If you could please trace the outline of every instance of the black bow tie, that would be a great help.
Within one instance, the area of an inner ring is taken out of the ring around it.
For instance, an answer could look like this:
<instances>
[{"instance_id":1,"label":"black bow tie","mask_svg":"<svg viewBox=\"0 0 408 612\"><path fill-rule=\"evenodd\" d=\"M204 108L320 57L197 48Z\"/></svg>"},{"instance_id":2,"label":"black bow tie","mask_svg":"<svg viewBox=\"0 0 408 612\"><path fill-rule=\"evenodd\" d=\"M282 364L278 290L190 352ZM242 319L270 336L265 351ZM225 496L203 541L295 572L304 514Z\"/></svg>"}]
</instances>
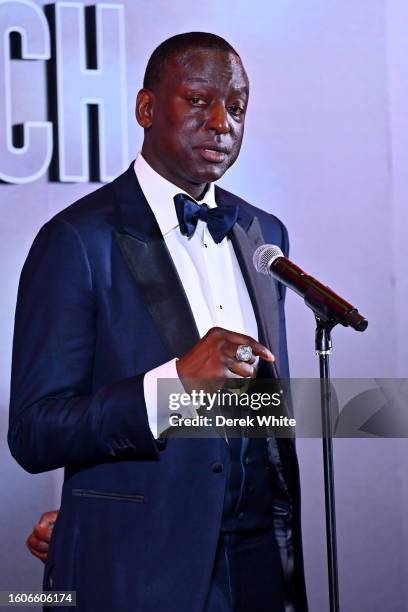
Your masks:
<instances>
[{"instance_id":1,"label":"black bow tie","mask_svg":"<svg viewBox=\"0 0 408 612\"><path fill-rule=\"evenodd\" d=\"M220 243L230 231L237 220L238 214L238 206L222 205L210 209L206 204L199 205L185 194L181 193L174 197L175 206L181 233L190 237L193 235L197 225L198 219L200 219L207 223L208 229L215 243Z\"/></svg>"}]
</instances>

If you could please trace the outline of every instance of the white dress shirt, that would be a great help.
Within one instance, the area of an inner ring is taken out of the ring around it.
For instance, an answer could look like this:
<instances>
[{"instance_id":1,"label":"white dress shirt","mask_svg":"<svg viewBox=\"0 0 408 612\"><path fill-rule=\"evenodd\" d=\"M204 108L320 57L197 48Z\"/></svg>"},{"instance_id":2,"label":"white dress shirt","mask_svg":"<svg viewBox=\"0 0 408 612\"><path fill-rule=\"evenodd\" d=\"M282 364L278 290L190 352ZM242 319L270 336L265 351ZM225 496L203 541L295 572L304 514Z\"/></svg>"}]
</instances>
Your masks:
<instances>
[{"instance_id":1,"label":"white dress shirt","mask_svg":"<svg viewBox=\"0 0 408 612\"><path fill-rule=\"evenodd\" d=\"M185 291L201 338L214 326L246 334L258 340L258 329L250 298L230 239L226 237L218 245L214 242L204 221L198 220L196 231L190 238L181 234L174 204L174 195L185 192L159 175L144 159L139 152L134 165L135 172L144 195L154 214ZM176 358L147 372L144 378L144 392L149 425L155 438L161 433L157 423L157 379L177 379ZM217 207L214 196L214 184L210 183L205 195L200 203L206 203L210 208Z\"/></svg>"}]
</instances>

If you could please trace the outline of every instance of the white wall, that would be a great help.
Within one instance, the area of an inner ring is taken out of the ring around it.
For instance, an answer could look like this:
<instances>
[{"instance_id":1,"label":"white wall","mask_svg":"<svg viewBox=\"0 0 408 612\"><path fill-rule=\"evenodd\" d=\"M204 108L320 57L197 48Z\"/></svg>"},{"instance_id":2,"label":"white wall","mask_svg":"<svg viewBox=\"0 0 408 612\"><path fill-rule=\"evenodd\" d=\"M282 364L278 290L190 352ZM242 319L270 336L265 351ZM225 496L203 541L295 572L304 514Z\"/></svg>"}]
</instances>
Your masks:
<instances>
[{"instance_id":1,"label":"white wall","mask_svg":"<svg viewBox=\"0 0 408 612\"><path fill-rule=\"evenodd\" d=\"M405 0L283 0L248 2L244 0L212 0L196 5L184 0L141 2L125 1L130 160L140 145L141 135L132 122L134 100L149 52L163 39L175 33L194 29L213 31L226 37L240 51L251 80L251 98L244 146L240 159L221 184L282 218L290 230L292 259L352 301L369 320L369 328L363 335L340 327L334 331L333 375L344 377L406 377L408 358L406 309L408 282L406 271L408 219L406 173L408 158L408 6ZM342 611L347 612L401 612L408 609L405 583L408 534L404 515L408 500L406 441L339 440L335 442L336 482ZM60 185L42 180L26 186L0 185L1 210L0 241L1 325L0 366L0 414L1 456L0 490L7 491L0 506L1 539L6 542L0 553L0 588L14 587L18 563L24 567L24 587L34 587L40 572L40 563L25 556L22 540L41 510L54 508L54 492L61 475L29 477L7 457L5 439L13 315L18 277L27 249L40 225L53 214L96 185ZM327 611L324 526L320 441L300 440L298 445L302 471L306 568L312 612ZM288 295L287 319L292 376L317 376L313 318L296 295ZM39 78L36 86L40 95L45 81Z\"/></svg>"}]
</instances>

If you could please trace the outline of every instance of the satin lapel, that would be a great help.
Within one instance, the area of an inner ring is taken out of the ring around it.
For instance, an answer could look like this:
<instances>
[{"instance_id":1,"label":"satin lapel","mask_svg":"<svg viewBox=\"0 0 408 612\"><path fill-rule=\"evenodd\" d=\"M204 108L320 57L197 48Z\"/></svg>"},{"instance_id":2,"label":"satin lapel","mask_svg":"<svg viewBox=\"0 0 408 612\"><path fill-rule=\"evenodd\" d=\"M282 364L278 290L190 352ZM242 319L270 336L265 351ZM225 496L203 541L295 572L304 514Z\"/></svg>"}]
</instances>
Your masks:
<instances>
[{"instance_id":1,"label":"satin lapel","mask_svg":"<svg viewBox=\"0 0 408 612\"><path fill-rule=\"evenodd\" d=\"M199 339L199 333L186 295L182 284L155 218L146 200L138 182L132 166L112 184L116 197L117 229L115 236L127 265L148 309L158 331L171 357L179 357L186 353Z\"/></svg>"},{"instance_id":2,"label":"satin lapel","mask_svg":"<svg viewBox=\"0 0 408 612\"><path fill-rule=\"evenodd\" d=\"M269 348L274 354L278 365L279 363L279 346L280 328L278 302L278 296L275 284L271 278L256 272L252 260L253 254L257 247L265 243L258 218L254 216L246 232L237 221L232 232L232 242L251 300L259 329L259 340ZM274 375L273 370L270 375Z\"/></svg>"}]
</instances>

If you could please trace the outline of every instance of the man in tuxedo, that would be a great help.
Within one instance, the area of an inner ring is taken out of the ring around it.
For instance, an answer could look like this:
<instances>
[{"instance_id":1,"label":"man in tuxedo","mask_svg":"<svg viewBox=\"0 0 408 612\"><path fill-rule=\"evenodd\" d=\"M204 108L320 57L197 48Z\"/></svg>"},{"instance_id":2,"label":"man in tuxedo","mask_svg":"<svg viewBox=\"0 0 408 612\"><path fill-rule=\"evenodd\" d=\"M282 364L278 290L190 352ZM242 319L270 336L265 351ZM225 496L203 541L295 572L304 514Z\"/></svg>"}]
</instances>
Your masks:
<instances>
[{"instance_id":1,"label":"man in tuxedo","mask_svg":"<svg viewBox=\"0 0 408 612\"><path fill-rule=\"evenodd\" d=\"M141 153L122 176L59 213L39 231L24 266L20 282L14 339L9 438L11 453L26 470L33 473L65 467L65 476L60 511L53 531L45 568L44 589L76 590L78 611L254 612L307 612L300 534L299 480L293 440L224 438L162 439L157 415L156 392L158 379L204 379L288 375L283 288L255 273L251 254L266 240L288 250L287 230L277 218L256 208L214 184L237 159L241 146L249 92L248 79L239 55L224 39L208 33L188 33L169 38L152 53L137 100L136 117L145 134ZM252 348L252 356L240 353L241 346Z\"/></svg>"}]
</instances>

